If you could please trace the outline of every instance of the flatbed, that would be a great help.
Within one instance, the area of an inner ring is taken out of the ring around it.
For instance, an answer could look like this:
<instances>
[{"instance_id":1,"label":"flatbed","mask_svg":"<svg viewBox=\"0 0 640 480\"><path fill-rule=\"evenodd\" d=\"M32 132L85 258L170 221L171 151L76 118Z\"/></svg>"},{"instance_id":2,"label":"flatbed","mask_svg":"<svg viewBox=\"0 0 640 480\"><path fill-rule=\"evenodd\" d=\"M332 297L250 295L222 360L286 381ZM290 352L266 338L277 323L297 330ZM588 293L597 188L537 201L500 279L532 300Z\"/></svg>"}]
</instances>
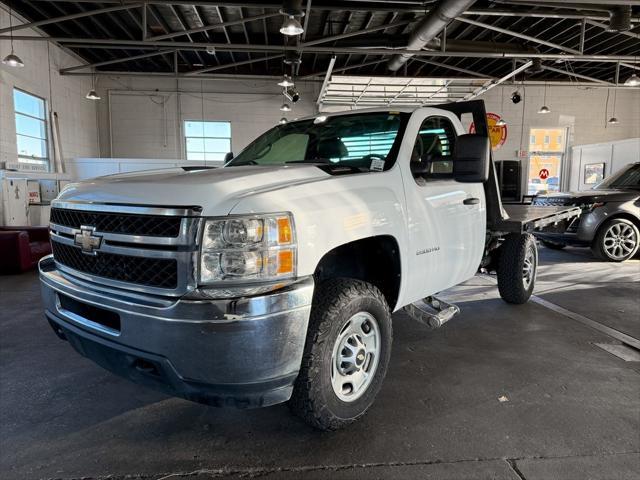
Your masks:
<instances>
[{"instance_id":1,"label":"flatbed","mask_svg":"<svg viewBox=\"0 0 640 480\"><path fill-rule=\"evenodd\" d=\"M580 216L582 210L578 207L554 206L536 206L525 204L507 204L502 206L506 213L505 218L497 220L491 229L496 232L517 233L531 232L535 230L552 224L556 224L563 220L569 219Z\"/></svg>"}]
</instances>

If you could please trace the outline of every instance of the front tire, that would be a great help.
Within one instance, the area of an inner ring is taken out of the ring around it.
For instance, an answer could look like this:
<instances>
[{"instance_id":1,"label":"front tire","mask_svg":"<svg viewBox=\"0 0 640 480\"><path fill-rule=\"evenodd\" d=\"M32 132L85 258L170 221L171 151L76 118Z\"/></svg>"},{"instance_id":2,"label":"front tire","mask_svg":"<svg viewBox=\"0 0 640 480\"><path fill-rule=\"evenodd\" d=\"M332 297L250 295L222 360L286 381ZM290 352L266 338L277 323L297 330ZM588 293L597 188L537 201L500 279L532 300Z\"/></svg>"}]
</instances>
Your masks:
<instances>
[{"instance_id":1,"label":"front tire","mask_svg":"<svg viewBox=\"0 0 640 480\"><path fill-rule=\"evenodd\" d=\"M498 286L500 295L505 302L513 304L522 304L527 302L533 292L537 270L538 260L537 249L533 235L512 233L506 236L500 248L500 253L497 271Z\"/></svg>"},{"instance_id":2,"label":"front tire","mask_svg":"<svg viewBox=\"0 0 640 480\"><path fill-rule=\"evenodd\" d=\"M592 253L600 260L615 262L622 262L632 257L638 250L640 243L640 233L638 229L631 221L621 218L616 218L608 221L599 228L591 247Z\"/></svg>"},{"instance_id":3,"label":"front tire","mask_svg":"<svg viewBox=\"0 0 640 480\"><path fill-rule=\"evenodd\" d=\"M383 382L391 353L392 329L390 310L383 295L375 286L359 280L341 278L329 280L319 284L315 293L300 373L295 383L292 397L289 403L292 412L314 427L323 430L337 430L359 419L372 404Z\"/></svg>"}]
</instances>

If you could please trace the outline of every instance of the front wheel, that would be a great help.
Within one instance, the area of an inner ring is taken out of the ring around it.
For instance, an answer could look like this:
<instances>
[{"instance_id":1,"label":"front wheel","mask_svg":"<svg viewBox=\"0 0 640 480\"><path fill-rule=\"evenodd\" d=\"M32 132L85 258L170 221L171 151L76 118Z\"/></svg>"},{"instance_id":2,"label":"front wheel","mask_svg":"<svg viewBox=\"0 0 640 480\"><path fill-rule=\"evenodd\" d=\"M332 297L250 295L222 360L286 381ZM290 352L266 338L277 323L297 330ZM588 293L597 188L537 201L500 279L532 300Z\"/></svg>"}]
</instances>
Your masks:
<instances>
[{"instance_id":1,"label":"front wheel","mask_svg":"<svg viewBox=\"0 0 640 480\"><path fill-rule=\"evenodd\" d=\"M340 278L326 281L318 285L313 302L307 338L300 373L295 383L292 397L289 403L291 410L309 424L321 430L336 430L349 424L361 417L371 405L380 389L385 376L391 352L392 330L390 310L382 293L373 285L353 279Z\"/></svg>"},{"instance_id":2,"label":"front wheel","mask_svg":"<svg viewBox=\"0 0 640 480\"><path fill-rule=\"evenodd\" d=\"M506 236L500 248L500 252L497 271L498 285L500 295L507 303L522 304L528 301L534 288L538 262L538 256L534 237L530 234L519 234L513 233Z\"/></svg>"},{"instance_id":3,"label":"front wheel","mask_svg":"<svg viewBox=\"0 0 640 480\"><path fill-rule=\"evenodd\" d=\"M608 221L599 228L592 245L591 249L595 256L602 260L616 262L622 262L632 257L638 250L640 243L640 234L638 229L631 221L621 218L617 218Z\"/></svg>"}]
</instances>

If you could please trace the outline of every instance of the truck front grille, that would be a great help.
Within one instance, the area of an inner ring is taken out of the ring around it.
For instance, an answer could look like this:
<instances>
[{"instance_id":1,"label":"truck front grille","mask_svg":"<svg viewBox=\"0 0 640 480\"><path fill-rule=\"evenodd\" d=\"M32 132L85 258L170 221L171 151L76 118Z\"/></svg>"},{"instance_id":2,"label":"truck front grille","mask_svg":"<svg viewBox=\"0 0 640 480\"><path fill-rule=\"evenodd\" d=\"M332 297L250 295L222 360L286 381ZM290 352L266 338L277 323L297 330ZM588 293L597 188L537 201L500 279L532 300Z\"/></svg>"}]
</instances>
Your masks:
<instances>
[{"instance_id":1,"label":"truck front grille","mask_svg":"<svg viewBox=\"0 0 640 480\"><path fill-rule=\"evenodd\" d=\"M201 220L199 207L145 207L133 205L113 205L67 202L55 200L52 206L50 223L53 257L59 269L82 280L113 287L138 291L156 295L181 296L196 287L194 260L197 256L198 244L197 235Z\"/></svg>"},{"instance_id":2,"label":"truck front grille","mask_svg":"<svg viewBox=\"0 0 640 480\"><path fill-rule=\"evenodd\" d=\"M56 224L78 229L82 226L89 225L101 232L122 234L167 237L176 237L180 234L181 217L154 215L140 215L117 213L76 210L57 208L52 208L50 222Z\"/></svg>"},{"instance_id":3,"label":"truck front grille","mask_svg":"<svg viewBox=\"0 0 640 480\"><path fill-rule=\"evenodd\" d=\"M175 289L178 283L177 261L173 259L166 259L139 257L106 253L101 253L94 256L84 254L79 248L53 241L52 246L54 258L57 262L74 270L94 276L146 286L170 289Z\"/></svg>"}]
</instances>

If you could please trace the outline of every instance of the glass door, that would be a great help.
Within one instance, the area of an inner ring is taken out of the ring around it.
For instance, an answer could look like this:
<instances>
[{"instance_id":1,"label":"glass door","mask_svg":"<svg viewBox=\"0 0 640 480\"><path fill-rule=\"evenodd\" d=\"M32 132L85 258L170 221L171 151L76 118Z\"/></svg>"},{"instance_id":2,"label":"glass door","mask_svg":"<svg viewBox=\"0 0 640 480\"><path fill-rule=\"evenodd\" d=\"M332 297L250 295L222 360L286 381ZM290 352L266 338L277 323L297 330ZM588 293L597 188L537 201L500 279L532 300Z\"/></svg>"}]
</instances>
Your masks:
<instances>
[{"instance_id":1,"label":"glass door","mask_svg":"<svg viewBox=\"0 0 640 480\"><path fill-rule=\"evenodd\" d=\"M560 191L561 177L562 167L565 155L566 147L566 128L555 128L549 129L535 128L530 130L529 155L529 160L527 180L527 195L533 195Z\"/></svg>"}]
</instances>

